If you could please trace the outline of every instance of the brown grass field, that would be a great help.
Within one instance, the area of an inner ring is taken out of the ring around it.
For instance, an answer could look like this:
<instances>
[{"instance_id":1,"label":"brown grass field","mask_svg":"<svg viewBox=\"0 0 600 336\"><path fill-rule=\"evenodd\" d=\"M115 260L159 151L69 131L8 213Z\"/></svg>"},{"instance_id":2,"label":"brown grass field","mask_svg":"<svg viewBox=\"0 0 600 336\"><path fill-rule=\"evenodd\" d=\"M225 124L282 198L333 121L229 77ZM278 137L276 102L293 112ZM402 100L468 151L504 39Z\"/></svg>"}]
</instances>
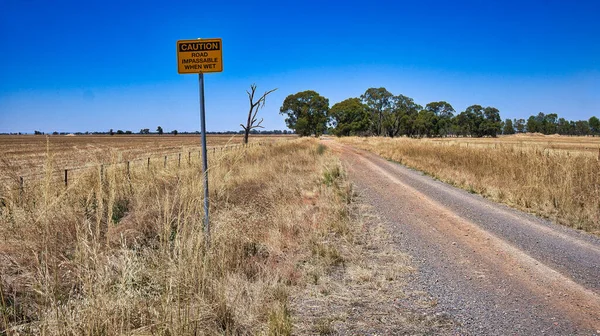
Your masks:
<instances>
[{"instance_id":1,"label":"brown grass field","mask_svg":"<svg viewBox=\"0 0 600 336\"><path fill-rule=\"evenodd\" d=\"M169 160L175 160L174 155L182 153L184 161L189 152L198 157L201 146L200 135L175 135L110 135L54 136L35 136L31 135L21 136L5 135L0 137L0 181L13 187L20 177L29 180L45 173L45 165L50 164L56 172L57 178L62 170L90 166L135 160L144 160L148 157L158 160L163 159L165 155L170 155ZM207 135L207 141L209 149L238 145L243 142L243 135ZM279 136L267 135L250 135L250 143L265 143L289 139L296 139L296 135L283 135Z\"/></svg>"},{"instance_id":2,"label":"brown grass field","mask_svg":"<svg viewBox=\"0 0 600 336\"><path fill-rule=\"evenodd\" d=\"M517 208L549 218L565 225L595 233L600 235L600 163L599 159L600 137L529 136L525 135L493 138L412 139L404 138L393 139L387 138L341 138L340 141L371 151L388 159L399 162L462 188Z\"/></svg>"},{"instance_id":3,"label":"brown grass field","mask_svg":"<svg viewBox=\"0 0 600 336\"><path fill-rule=\"evenodd\" d=\"M327 269L345 262L340 250L349 239L338 240L354 231L349 227L347 206L350 190L344 180L339 161L313 139L297 139L209 154L212 239L209 247L205 244L202 221L203 215L202 176L198 160L179 166L134 167L128 175L119 165L109 166L101 172L97 169L78 176L66 187L54 183L47 177L23 193L15 192L5 195L0 201L0 332L9 335L196 335L200 334L249 335L290 335L292 328L292 319L288 302L290 288L322 276ZM303 265L310 265L310 275L306 274Z\"/></svg>"},{"instance_id":4,"label":"brown grass field","mask_svg":"<svg viewBox=\"0 0 600 336\"><path fill-rule=\"evenodd\" d=\"M550 152L559 151L568 152L587 153L591 155L598 155L600 150L600 137L582 137L553 135L531 134L518 134L520 135L500 136L497 138L444 138L430 139L434 142L446 144L458 144L462 146L474 146L492 148L490 147L507 146L525 148L537 147L542 150L552 151Z\"/></svg>"},{"instance_id":5,"label":"brown grass field","mask_svg":"<svg viewBox=\"0 0 600 336\"><path fill-rule=\"evenodd\" d=\"M240 334L291 335L295 326L308 335L333 330L325 314L335 314L326 308L336 288L360 288L353 296L364 295L364 287L378 289L371 294L382 304L402 295L403 275L410 271L410 263L402 261L391 282L383 270L394 268L378 261L369 246L383 247L385 233L370 231L353 219L349 205L353 193L338 159L315 140L290 137L250 137L253 142L263 141L263 145L209 151L212 240L207 248L202 230L203 202L200 157L193 155L190 161L162 163L163 154L190 152L199 138L178 136L33 137L0 137L4 172L11 182L20 174L38 170L43 174L26 182L25 190L5 188L0 197L0 332L9 335L154 335ZM600 138L529 137L486 139L433 139L343 138L339 140L371 151L466 189L580 229L600 234L600 166L594 147L600 144ZM72 175L66 187L55 170L84 164L91 166ZM239 143L242 137L209 137L209 146ZM317 296L324 310L316 316L306 316ZM132 165L129 173L121 162L138 158L145 159ZM435 333L430 325L419 325L422 335ZM153 154L157 155L148 168L145 158ZM373 321L345 321L344 323L377 323ZM304 302L302 295L312 297Z\"/></svg>"},{"instance_id":6,"label":"brown grass field","mask_svg":"<svg viewBox=\"0 0 600 336\"><path fill-rule=\"evenodd\" d=\"M206 246L203 231L203 194L200 158L196 155L181 164L156 160L149 167L143 162L131 166L129 173L123 164L106 164L172 150L191 149L198 137L116 137L50 137L46 148L46 137L15 137L20 147L3 137L3 148L12 155L10 162L19 162L25 170L42 165L42 174L28 182L23 190L5 190L0 196L0 334L15 335L248 335L332 334L335 325L342 328L361 326L371 331L381 327L378 313L367 313L348 320L342 317L355 311L357 302L369 301L364 310L376 312L383 306L394 312L392 319L414 333L429 334L447 327L451 322L435 317L424 319L428 307L398 311L393 303L396 298L404 296L406 278L413 270L409 257L396 250L389 235L381 224L354 207L352 190L337 157L314 139L290 137L252 137L253 145L209 152L211 244ZM61 163L70 165L91 164L70 177L68 187L56 179L55 166ZM211 136L208 144L215 146L239 143L240 137ZM338 297L350 295L353 299L340 304Z\"/></svg>"}]
</instances>

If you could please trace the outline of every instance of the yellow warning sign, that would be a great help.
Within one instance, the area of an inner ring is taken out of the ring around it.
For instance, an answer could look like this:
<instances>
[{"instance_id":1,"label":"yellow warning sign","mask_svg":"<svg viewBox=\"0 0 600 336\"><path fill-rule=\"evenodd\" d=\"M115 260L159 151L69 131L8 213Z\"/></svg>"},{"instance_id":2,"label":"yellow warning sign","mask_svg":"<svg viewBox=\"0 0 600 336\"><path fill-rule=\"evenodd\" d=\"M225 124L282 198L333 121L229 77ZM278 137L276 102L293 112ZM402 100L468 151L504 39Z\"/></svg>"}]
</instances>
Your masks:
<instances>
[{"instance_id":1,"label":"yellow warning sign","mask_svg":"<svg viewBox=\"0 0 600 336\"><path fill-rule=\"evenodd\" d=\"M178 73L183 74L196 73L223 72L222 53L222 39L218 38L212 38L210 39L184 40L177 41Z\"/></svg>"}]
</instances>

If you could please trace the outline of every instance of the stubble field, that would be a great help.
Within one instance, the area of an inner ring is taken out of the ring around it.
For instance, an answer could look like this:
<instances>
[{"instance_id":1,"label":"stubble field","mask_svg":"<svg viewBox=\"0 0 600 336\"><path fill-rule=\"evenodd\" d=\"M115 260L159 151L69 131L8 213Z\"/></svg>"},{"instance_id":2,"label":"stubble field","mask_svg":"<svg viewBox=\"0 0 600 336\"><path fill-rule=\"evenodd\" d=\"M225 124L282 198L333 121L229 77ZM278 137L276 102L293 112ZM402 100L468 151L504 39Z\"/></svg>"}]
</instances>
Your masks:
<instances>
[{"instance_id":1,"label":"stubble field","mask_svg":"<svg viewBox=\"0 0 600 336\"><path fill-rule=\"evenodd\" d=\"M165 155L170 162L179 159L179 153L184 161L199 157L201 148L200 135L159 135L107 135L59 136L0 136L0 181L5 189L18 187L21 176L26 182L40 178L52 170L55 180L64 179L63 175L65 168L72 173L86 167L94 167L102 164L125 163L129 161L139 165L151 158L151 164L163 164ZM223 147L240 146L243 141L243 135L207 135L207 143L210 150L219 150ZM265 143L271 143L276 141L294 139L296 135L283 135L279 136L267 135L251 135L250 144Z\"/></svg>"}]
</instances>

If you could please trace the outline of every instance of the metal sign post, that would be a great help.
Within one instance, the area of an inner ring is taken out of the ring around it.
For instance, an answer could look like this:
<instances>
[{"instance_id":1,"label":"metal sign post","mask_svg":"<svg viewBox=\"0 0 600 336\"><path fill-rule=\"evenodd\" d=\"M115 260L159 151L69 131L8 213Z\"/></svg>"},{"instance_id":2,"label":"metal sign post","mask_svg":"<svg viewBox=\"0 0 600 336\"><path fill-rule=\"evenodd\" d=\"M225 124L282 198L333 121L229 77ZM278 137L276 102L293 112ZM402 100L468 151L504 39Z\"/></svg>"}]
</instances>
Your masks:
<instances>
[{"instance_id":1,"label":"metal sign post","mask_svg":"<svg viewBox=\"0 0 600 336\"><path fill-rule=\"evenodd\" d=\"M208 172L207 151L206 138L205 115L204 83L204 76L203 72L198 74L199 82L199 97L200 111L201 133L202 157L202 164L204 183L204 226L206 245L208 246L210 242L210 233L209 210L209 201L208 178Z\"/></svg>"},{"instance_id":2,"label":"metal sign post","mask_svg":"<svg viewBox=\"0 0 600 336\"><path fill-rule=\"evenodd\" d=\"M202 158L202 166L204 193L204 224L205 242L207 248L210 243L209 200L208 179L208 167L206 137L205 108L204 85L204 73L217 72L222 72L223 68L222 55L222 40L218 38L210 39L184 40L177 41L177 51L178 73L183 74L198 74L199 86L199 98L200 110L201 132Z\"/></svg>"}]
</instances>

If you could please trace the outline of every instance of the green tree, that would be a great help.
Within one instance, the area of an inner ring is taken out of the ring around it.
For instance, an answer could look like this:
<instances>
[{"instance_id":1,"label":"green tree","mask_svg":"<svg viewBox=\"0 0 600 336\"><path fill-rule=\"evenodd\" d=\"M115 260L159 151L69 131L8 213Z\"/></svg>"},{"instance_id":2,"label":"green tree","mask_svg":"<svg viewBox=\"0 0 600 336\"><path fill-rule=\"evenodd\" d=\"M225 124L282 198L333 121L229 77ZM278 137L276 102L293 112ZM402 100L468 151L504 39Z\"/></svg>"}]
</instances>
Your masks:
<instances>
[{"instance_id":1,"label":"green tree","mask_svg":"<svg viewBox=\"0 0 600 336\"><path fill-rule=\"evenodd\" d=\"M568 135L572 134L572 130L571 123L563 118L559 118L558 123L557 130L559 134L564 135Z\"/></svg>"},{"instance_id":2,"label":"green tree","mask_svg":"<svg viewBox=\"0 0 600 336\"><path fill-rule=\"evenodd\" d=\"M483 110L484 120L480 125L479 136L487 136L496 137L501 131L501 119L499 111L497 108L488 106Z\"/></svg>"},{"instance_id":3,"label":"green tree","mask_svg":"<svg viewBox=\"0 0 600 336\"><path fill-rule=\"evenodd\" d=\"M110 128L109 133L112 137L114 134L114 133L113 129L111 129Z\"/></svg>"},{"instance_id":4,"label":"green tree","mask_svg":"<svg viewBox=\"0 0 600 336\"><path fill-rule=\"evenodd\" d=\"M177 130L173 130L171 133L175 136L179 133L178 132Z\"/></svg>"},{"instance_id":5,"label":"green tree","mask_svg":"<svg viewBox=\"0 0 600 336\"><path fill-rule=\"evenodd\" d=\"M546 134L556 134L558 129L558 116L556 113L552 113L544 116L544 128L543 133Z\"/></svg>"},{"instance_id":6,"label":"green tree","mask_svg":"<svg viewBox=\"0 0 600 336\"><path fill-rule=\"evenodd\" d=\"M484 113L484 108L479 105L470 105L466 110L462 112L455 118L455 122L457 126L458 133L463 136L471 136L480 137L484 135L483 132L485 128L481 126L485 122Z\"/></svg>"},{"instance_id":7,"label":"green tree","mask_svg":"<svg viewBox=\"0 0 600 336\"><path fill-rule=\"evenodd\" d=\"M390 108L392 103L393 94L386 90L386 89L382 87L380 88L371 88L367 89L365 93L360 97L363 102L369 107L371 113L372 127L372 132L377 135L383 135L384 131L383 124L384 120L384 112Z\"/></svg>"},{"instance_id":8,"label":"green tree","mask_svg":"<svg viewBox=\"0 0 600 336\"><path fill-rule=\"evenodd\" d=\"M526 123L525 119L514 119L513 121L514 127L517 133L524 133L526 130Z\"/></svg>"},{"instance_id":9,"label":"green tree","mask_svg":"<svg viewBox=\"0 0 600 336\"><path fill-rule=\"evenodd\" d=\"M436 134L436 125L438 117L435 114L435 113L426 109L422 109L418 114L415 120L415 130L418 136L421 137L426 136L430 137Z\"/></svg>"},{"instance_id":10,"label":"green tree","mask_svg":"<svg viewBox=\"0 0 600 336\"><path fill-rule=\"evenodd\" d=\"M451 133L452 127L452 119L454 116L455 111L451 104L444 101L440 101L428 103L425 107L425 111L433 112L438 119L437 124L437 129L434 135L445 136Z\"/></svg>"},{"instance_id":11,"label":"green tree","mask_svg":"<svg viewBox=\"0 0 600 336\"><path fill-rule=\"evenodd\" d=\"M382 126L385 134L391 137L397 136L401 134L407 134L412 133L413 129L414 121L417 117L418 112L422 109L422 106L416 104L412 98L400 94L392 98L388 107L383 114Z\"/></svg>"},{"instance_id":12,"label":"green tree","mask_svg":"<svg viewBox=\"0 0 600 336\"><path fill-rule=\"evenodd\" d=\"M302 136L308 136L312 134L319 136L327 129L329 106L329 100L316 92L311 90L300 92L287 96L280 109L280 114L287 116L285 120L287 127L294 130L298 134Z\"/></svg>"},{"instance_id":13,"label":"green tree","mask_svg":"<svg viewBox=\"0 0 600 336\"><path fill-rule=\"evenodd\" d=\"M515 134L515 129L513 125L513 123L511 119L506 119L504 123L502 134L508 135Z\"/></svg>"},{"instance_id":14,"label":"green tree","mask_svg":"<svg viewBox=\"0 0 600 336\"><path fill-rule=\"evenodd\" d=\"M588 135L591 133L590 130L590 126L588 121L586 120L580 120L575 122L575 135L584 136L584 135Z\"/></svg>"},{"instance_id":15,"label":"green tree","mask_svg":"<svg viewBox=\"0 0 600 336\"><path fill-rule=\"evenodd\" d=\"M527 120L526 126L527 132L533 133L538 132L539 132L541 128L541 124L538 124L538 122L534 116L530 116Z\"/></svg>"},{"instance_id":16,"label":"green tree","mask_svg":"<svg viewBox=\"0 0 600 336\"><path fill-rule=\"evenodd\" d=\"M161 135L163 134L163 130L161 126L158 126L156 131L157 131L158 134Z\"/></svg>"},{"instance_id":17,"label":"green tree","mask_svg":"<svg viewBox=\"0 0 600 336\"><path fill-rule=\"evenodd\" d=\"M332 119L333 128L333 133L338 136L362 135L367 133L371 124L371 120L368 107L364 104L363 104L359 98L350 98L341 102L334 104L328 113Z\"/></svg>"},{"instance_id":18,"label":"green tree","mask_svg":"<svg viewBox=\"0 0 600 336\"><path fill-rule=\"evenodd\" d=\"M600 133L600 121L597 117L593 116L589 119L588 123L591 130L592 134L597 135L599 135Z\"/></svg>"}]
</instances>

